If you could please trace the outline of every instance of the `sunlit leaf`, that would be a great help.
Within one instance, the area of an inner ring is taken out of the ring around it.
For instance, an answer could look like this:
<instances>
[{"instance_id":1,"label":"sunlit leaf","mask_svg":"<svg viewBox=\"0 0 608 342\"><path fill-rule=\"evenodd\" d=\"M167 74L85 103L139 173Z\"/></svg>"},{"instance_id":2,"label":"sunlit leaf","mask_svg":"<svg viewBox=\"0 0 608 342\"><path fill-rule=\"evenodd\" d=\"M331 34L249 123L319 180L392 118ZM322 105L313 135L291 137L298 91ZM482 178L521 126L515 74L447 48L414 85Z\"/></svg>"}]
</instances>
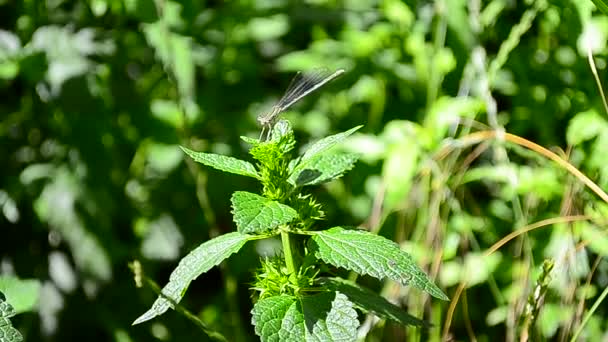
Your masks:
<instances>
[{"instance_id":1,"label":"sunlit leaf","mask_svg":"<svg viewBox=\"0 0 608 342\"><path fill-rule=\"evenodd\" d=\"M350 341L355 340L356 330L359 325L356 312L352 307L352 304L345 295L338 292L324 292L316 295L305 295L301 297L285 296L275 296L260 300L255 305L252 311L252 321L255 327L256 334L264 341Z\"/></svg>"},{"instance_id":2,"label":"sunlit leaf","mask_svg":"<svg viewBox=\"0 0 608 342\"><path fill-rule=\"evenodd\" d=\"M16 314L34 310L37 304L40 293L40 281L36 279L21 279L11 276L4 275L0 277L0 291L6 296L6 300L10 303Z\"/></svg>"},{"instance_id":3,"label":"sunlit leaf","mask_svg":"<svg viewBox=\"0 0 608 342\"><path fill-rule=\"evenodd\" d=\"M338 226L327 230L317 232L312 237L310 247L315 256L328 264L354 271L360 274L366 274L380 279L389 278L403 285L411 285L424 291L439 299L448 300L447 296L441 291L415 263L409 254L401 250L397 244L383 237L365 231L346 229Z\"/></svg>"},{"instance_id":4,"label":"sunlit leaf","mask_svg":"<svg viewBox=\"0 0 608 342\"><path fill-rule=\"evenodd\" d=\"M256 178L260 178L255 168L251 163L232 157L209 153L200 152L196 152L184 147L179 147L195 161L219 170L232 173Z\"/></svg>"},{"instance_id":5,"label":"sunlit leaf","mask_svg":"<svg viewBox=\"0 0 608 342\"><path fill-rule=\"evenodd\" d=\"M353 168L355 163L358 159L359 155L351 153L337 153L333 154L323 154L315 158L308 163L304 164L305 167L301 166L297 167L291 174L289 181L295 186L314 185L333 180L342 176L347 171Z\"/></svg>"},{"instance_id":6,"label":"sunlit leaf","mask_svg":"<svg viewBox=\"0 0 608 342\"><path fill-rule=\"evenodd\" d=\"M250 236L236 232L232 232L218 237L208 241L202 244L182 259L176 269L171 273L169 282L161 291L164 296L159 296L150 309L134 321L133 325L140 324L164 313L171 308L182 299L190 283L199 276L218 264L240 249L248 240Z\"/></svg>"},{"instance_id":7,"label":"sunlit leaf","mask_svg":"<svg viewBox=\"0 0 608 342\"><path fill-rule=\"evenodd\" d=\"M275 201L270 200L260 195L242 191L236 191L233 195L231 200L233 209L234 220L240 233L249 233L258 234L270 231L282 224L286 224L298 217L298 214L293 208Z\"/></svg>"},{"instance_id":8,"label":"sunlit leaf","mask_svg":"<svg viewBox=\"0 0 608 342\"><path fill-rule=\"evenodd\" d=\"M16 313L12 306L7 302L5 297L1 291L0 293L0 341L5 342L19 342L23 341L23 337L19 331L13 327L11 322L9 318L13 317Z\"/></svg>"},{"instance_id":9,"label":"sunlit leaf","mask_svg":"<svg viewBox=\"0 0 608 342\"><path fill-rule=\"evenodd\" d=\"M339 292L347 296L350 301L359 309L365 312L371 312L384 319L389 319L400 324L405 325L424 326L425 322L409 314L400 308L391 303L381 296L370 290L362 287L353 282L339 278L323 278L319 280L321 284L331 289Z\"/></svg>"},{"instance_id":10,"label":"sunlit leaf","mask_svg":"<svg viewBox=\"0 0 608 342\"><path fill-rule=\"evenodd\" d=\"M339 143L359 129L364 126L360 125L353 128L347 131L326 137L317 141L309 146L306 150L304 154L301 159L301 164L305 164L315 157Z\"/></svg>"}]
</instances>

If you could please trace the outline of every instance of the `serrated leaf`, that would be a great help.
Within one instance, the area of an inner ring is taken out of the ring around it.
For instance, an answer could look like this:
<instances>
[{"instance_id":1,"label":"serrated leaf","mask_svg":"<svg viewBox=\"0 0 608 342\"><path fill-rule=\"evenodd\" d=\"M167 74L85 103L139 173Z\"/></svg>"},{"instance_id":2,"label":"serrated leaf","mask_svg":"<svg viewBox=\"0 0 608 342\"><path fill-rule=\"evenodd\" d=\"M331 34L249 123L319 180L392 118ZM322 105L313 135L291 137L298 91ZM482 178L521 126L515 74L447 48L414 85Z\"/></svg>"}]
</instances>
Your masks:
<instances>
[{"instance_id":1,"label":"serrated leaf","mask_svg":"<svg viewBox=\"0 0 608 342\"><path fill-rule=\"evenodd\" d=\"M297 297L284 295L285 296L275 296L266 298L258 301L254 306L252 310L252 323L255 327L256 334L261 337L261 341L285 341L290 339L294 341L303 341L305 336L304 329L300 328L304 325L304 318L300 308L295 298Z\"/></svg>"},{"instance_id":2,"label":"serrated leaf","mask_svg":"<svg viewBox=\"0 0 608 342\"><path fill-rule=\"evenodd\" d=\"M271 131L271 141L279 142L283 139L290 142L290 143L295 144L295 140L293 129L289 121L285 120L280 120L275 123Z\"/></svg>"},{"instance_id":3,"label":"serrated leaf","mask_svg":"<svg viewBox=\"0 0 608 342\"><path fill-rule=\"evenodd\" d=\"M291 296L276 296L257 301L252 311L252 322L255 327L256 334L260 336L262 341L354 341L359 324L356 311L352 308L352 304L345 295L338 292L332 291L310 296L295 297Z\"/></svg>"},{"instance_id":4,"label":"serrated leaf","mask_svg":"<svg viewBox=\"0 0 608 342\"><path fill-rule=\"evenodd\" d=\"M393 321L403 325L424 326L428 326L429 324L411 315L374 292L355 283L341 278L319 278L320 284L332 290L345 294L352 303L359 309L365 312L371 312L380 318L393 320Z\"/></svg>"},{"instance_id":5,"label":"serrated leaf","mask_svg":"<svg viewBox=\"0 0 608 342\"><path fill-rule=\"evenodd\" d=\"M328 230L316 232L310 240L310 247L316 257L331 265L354 271L360 274L366 274L380 279L389 278L404 285L411 285L422 290L439 299L448 300L447 296L439 289L415 263L409 254L401 250L396 243L385 238L365 231L357 230L348 230L341 227L335 227Z\"/></svg>"},{"instance_id":6,"label":"serrated leaf","mask_svg":"<svg viewBox=\"0 0 608 342\"><path fill-rule=\"evenodd\" d=\"M169 282L162 290L163 296L159 296L150 309L133 322L134 325L144 322L162 314L170 308L173 308L173 302L178 303L182 298L191 281L220 263L231 255L239 250L251 237L250 235L242 234L238 232L232 232L215 238L202 244L182 259L175 270L171 273Z\"/></svg>"},{"instance_id":7,"label":"serrated leaf","mask_svg":"<svg viewBox=\"0 0 608 342\"><path fill-rule=\"evenodd\" d=\"M238 231L242 233L253 233L258 234L267 232L275 228L280 225L287 223L298 217L298 213L292 208L288 206L259 195L242 191L237 191L232 196L231 200L233 209L234 221L236 223Z\"/></svg>"},{"instance_id":8,"label":"serrated leaf","mask_svg":"<svg viewBox=\"0 0 608 342\"><path fill-rule=\"evenodd\" d=\"M331 292L326 292L311 296L304 296L300 298L306 325L307 341L354 341L356 338L356 333L359 326L359 322L357 318L357 312L354 310L353 305L344 294L336 291Z\"/></svg>"},{"instance_id":9,"label":"serrated leaf","mask_svg":"<svg viewBox=\"0 0 608 342\"><path fill-rule=\"evenodd\" d=\"M330 148L334 146L352 134L363 126L359 125L347 131L326 137L314 143L308 148L304 154L301 159L301 163L306 163L313 158L319 155ZM306 167L305 165L301 167Z\"/></svg>"},{"instance_id":10,"label":"serrated leaf","mask_svg":"<svg viewBox=\"0 0 608 342\"><path fill-rule=\"evenodd\" d=\"M11 304L16 314L17 314L33 310L38 301L40 293L40 281L36 279L22 279L12 276L0 276L0 291L6 296L6 300Z\"/></svg>"},{"instance_id":11,"label":"serrated leaf","mask_svg":"<svg viewBox=\"0 0 608 342\"><path fill-rule=\"evenodd\" d=\"M260 177L255 168L251 163L235 158L217 154L200 152L196 152L181 146L179 147L195 161L211 167L221 171L247 176L259 179Z\"/></svg>"},{"instance_id":12,"label":"serrated leaf","mask_svg":"<svg viewBox=\"0 0 608 342\"><path fill-rule=\"evenodd\" d=\"M16 313L12 306L6 301L4 295L0 291L0 341L5 342L19 342L23 341L23 337L19 331L13 327L9 319L9 318L14 316Z\"/></svg>"},{"instance_id":13,"label":"serrated leaf","mask_svg":"<svg viewBox=\"0 0 608 342\"><path fill-rule=\"evenodd\" d=\"M338 153L334 154L323 154L311 159L308 163L300 164L290 175L289 182L295 186L315 185L341 177L348 170L352 169L359 157L358 154L352 153Z\"/></svg>"},{"instance_id":14,"label":"serrated leaf","mask_svg":"<svg viewBox=\"0 0 608 342\"><path fill-rule=\"evenodd\" d=\"M290 123L286 120L279 120L273 127L271 131L271 137L269 142L275 143L272 145L276 145L277 151L280 155L284 155L289 152L294 148L296 143L294 133Z\"/></svg>"}]
</instances>

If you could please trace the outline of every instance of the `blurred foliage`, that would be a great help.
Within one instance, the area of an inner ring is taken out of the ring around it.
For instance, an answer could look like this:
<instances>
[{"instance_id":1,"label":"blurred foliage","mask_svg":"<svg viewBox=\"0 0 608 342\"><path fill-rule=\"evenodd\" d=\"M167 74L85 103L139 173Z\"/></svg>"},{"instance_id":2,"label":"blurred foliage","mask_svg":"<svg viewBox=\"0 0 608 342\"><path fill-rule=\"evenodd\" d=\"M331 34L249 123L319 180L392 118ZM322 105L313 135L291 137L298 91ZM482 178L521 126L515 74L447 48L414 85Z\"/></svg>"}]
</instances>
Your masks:
<instances>
[{"instance_id":1,"label":"blurred foliage","mask_svg":"<svg viewBox=\"0 0 608 342\"><path fill-rule=\"evenodd\" d=\"M146 325L131 327L130 322L154 300L154 292L136 289L126 263L140 258L147 275L163 284L179 259L208 238L235 230L230 211L230 193L255 186L249 180L204 169L185 158L177 145L246 159L247 150L239 135L258 137L255 117L280 96L295 71L320 66L347 69L346 74L284 115L293 124L300 141L311 140L361 124L365 125L343 148L362 155L362 161L344 177L314 191L324 205L327 227L339 224L360 225L401 243L443 288L453 303L428 302L390 282L382 283L364 277L358 280L413 313L434 323L434 329L406 329L360 316L368 340L519 340L521 336L568 341L580 329L578 337L595 342L606 338L608 310L601 293L608 287L607 245L608 205L565 170L539 154L500 138L478 140L474 145L461 143L468 133L490 130L512 133L554 150L607 191L608 119L587 56L590 51L602 82L607 68L608 19L588 0L526 1L491 0L381 1L292 1L278 0L214 2L156 0L0 1L0 162L2 166L0 181L0 273L5 284L26 283L7 300L19 313L10 320L27 341L63 340L167 341L206 340L205 334L174 312ZM214 329L235 341L256 340L250 321L250 274L261 256L274 253L279 245L266 242L242 250L244 257L234 258L194 281L183 304ZM533 326L523 324L526 303L541 273L544 258L555 263L542 303L535 303L538 315ZM507 234L536 225L541 228L521 233L492 254L488 249Z\"/></svg>"}]
</instances>

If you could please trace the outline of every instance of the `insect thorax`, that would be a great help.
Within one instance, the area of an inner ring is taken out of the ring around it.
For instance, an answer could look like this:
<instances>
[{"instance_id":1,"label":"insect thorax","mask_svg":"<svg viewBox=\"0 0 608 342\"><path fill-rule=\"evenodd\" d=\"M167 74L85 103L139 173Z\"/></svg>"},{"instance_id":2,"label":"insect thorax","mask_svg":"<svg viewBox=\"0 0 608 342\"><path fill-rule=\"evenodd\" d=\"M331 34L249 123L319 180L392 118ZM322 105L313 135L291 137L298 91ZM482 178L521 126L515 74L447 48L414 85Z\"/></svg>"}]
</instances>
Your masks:
<instances>
[{"instance_id":1,"label":"insect thorax","mask_svg":"<svg viewBox=\"0 0 608 342\"><path fill-rule=\"evenodd\" d=\"M276 119L278 115L280 112L280 108L276 106L274 106L269 112L261 114L257 118L258 123L263 126L267 126L272 124Z\"/></svg>"}]
</instances>

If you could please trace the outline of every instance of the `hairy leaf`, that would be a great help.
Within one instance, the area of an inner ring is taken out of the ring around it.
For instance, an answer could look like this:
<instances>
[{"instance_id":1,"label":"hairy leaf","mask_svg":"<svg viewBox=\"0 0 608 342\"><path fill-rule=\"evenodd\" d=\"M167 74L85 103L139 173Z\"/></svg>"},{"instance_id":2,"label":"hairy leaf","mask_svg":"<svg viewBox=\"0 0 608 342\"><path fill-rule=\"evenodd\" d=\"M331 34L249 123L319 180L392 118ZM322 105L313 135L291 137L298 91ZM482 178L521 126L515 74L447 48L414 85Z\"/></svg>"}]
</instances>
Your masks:
<instances>
[{"instance_id":1,"label":"hairy leaf","mask_svg":"<svg viewBox=\"0 0 608 342\"><path fill-rule=\"evenodd\" d=\"M293 185L297 186L314 185L329 181L340 177L347 171L353 168L354 164L359 158L358 154L352 153L338 153L334 154L322 154L310 160L309 162L300 164L291 174L289 181Z\"/></svg>"},{"instance_id":2,"label":"hairy leaf","mask_svg":"<svg viewBox=\"0 0 608 342\"><path fill-rule=\"evenodd\" d=\"M347 131L326 137L312 144L306 151L302 157L300 163L305 165L297 167L306 167L306 163L310 161L315 157L334 146L352 134L363 126L359 125Z\"/></svg>"},{"instance_id":3,"label":"hairy leaf","mask_svg":"<svg viewBox=\"0 0 608 342\"><path fill-rule=\"evenodd\" d=\"M321 285L325 286L329 289L337 291L346 295L351 302L359 309L365 312L372 312L379 317L392 320L400 324L405 325L424 326L429 324L409 314L400 308L390 302L381 296L353 282L339 278L320 278L319 280Z\"/></svg>"},{"instance_id":4,"label":"hairy leaf","mask_svg":"<svg viewBox=\"0 0 608 342\"><path fill-rule=\"evenodd\" d=\"M310 296L297 297L291 296L275 296L258 301L252 311L252 322L255 326L255 332L260 336L262 341L354 341L359 323L357 319L357 314L352 304L345 295L338 292L332 291Z\"/></svg>"},{"instance_id":5,"label":"hairy leaf","mask_svg":"<svg viewBox=\"0 0 608 342\"><path fill-rule=\"evenodd\" d=\"M238 251L251 237L250 235L242 234L238 232L232 232L215 238L202 244L182 259L176 269L171 273L169 282L162 290L163 296L159 296L150 309L134 321L133 325L144 322L162 314L181 300L190 282L213 267L217 265L232 254Z\"/></svg>"},{"instance_id":6,"label":"hairy leaf","mask_svg":"<svg viewBox=\"0 0 608 342\"><path fill-rule=\"evenodd\" d=\"M259 195L242 191L236 191L231 198L233 208L234 220L240 233L255 233L260 234L271 230L282 224L288 223L298 217L298 213L292 208L288 206Z\"/></svg>"},{"instance_id":7,"label":"hairy leaf","mask_svg":"<svg viewBox=\"0 0 608 342\"><path fill-rule=\"evenodd\" d=\"M411 285L424 291L439 299L448 300L447 296L439 289L415 263L409 254L401 250L397 244L383 237L362 230L348 230L341 227L335 227L328 230L316 232L310 241L310 246L316 257L332 265L354 271L360 274L366 274L380 279L389 278L404 285Z\"/></svg>"},{"instance_id":8,"label":"hairy leaf","mask_svg":"<svg viewBox=\"0 0 608 342\"><path fill-rule=\"evenodd\" d=\"M184 147L179 147L195 161L222 171L256 178L260 177L255 168L251 163L232 157L209 153L200 152L196 152Z\"/></svg>"},{"instance_id":9,"label":"hairy leaf","mask_svg":"<svg viewBox=\"0 0 608 342\"><path fill-rule=\"evenodd\" d=\"M13 327L9 319L9 318L13 317L16 313L12 306L6 301L4 296L2 292L0 292L0 341L5 342L18 342L23 341L23 337L19 331Z\"/></svg>"}]
</instances>

